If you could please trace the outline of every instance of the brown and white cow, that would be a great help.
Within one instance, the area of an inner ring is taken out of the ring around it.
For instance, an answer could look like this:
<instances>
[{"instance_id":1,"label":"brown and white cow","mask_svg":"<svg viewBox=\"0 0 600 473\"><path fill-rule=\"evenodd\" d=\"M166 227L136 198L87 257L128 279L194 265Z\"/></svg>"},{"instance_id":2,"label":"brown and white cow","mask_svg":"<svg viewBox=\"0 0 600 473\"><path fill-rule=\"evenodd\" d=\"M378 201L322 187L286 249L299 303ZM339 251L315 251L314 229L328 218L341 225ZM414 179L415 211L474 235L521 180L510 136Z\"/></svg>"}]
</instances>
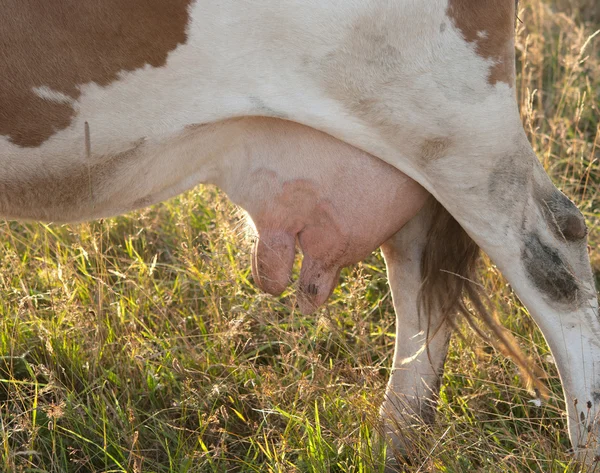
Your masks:
<instances>
[{"instance_id":1,"label":"brown and white cow","mask_svg":"<svg viewBox=\"0 0 600 473\"><path fill-rule=\"evenodd\" d=\"M596 457L599 431L595 418L600 409L600 325L597 299L586 248L586 227L580 212L549 180L528 143L519 118L514 88L514 0L329 0L265 0L258 2L191 0L1 0L0 7L0 213L3 217L71 221L116 214L164 199L202 182L216 182L253 214L264 245L257 245L254 267L260 285L277 293L287 276L292 242L297 234L311 264L302 275L307 308L322 302L334 281L337 268L359 258L389 237L417 212L429 192L497 264L539 324L554 354L564 387L572 443L587 459ZM439 317L446 311L437 303L427 304L430 319L442 326L429 343L429 357L422 353L424 337L418 311L421 270L428 267L430 237L442 220L451 229L449 241L471 260L474 246L433 201L383 246L397 314L396 353L384 413L392 440L407 411L421 412L422 399L430 396L446 352L448 330ZM399 172L342 143L289 123L232 118L262 116L288 120L325 132L388 163ZM356 187L352 207L344 207L346 197L335 180L339 176ZM298 161L284 165L297 151ZM382 187L368 179L385 179ZM318 241L329 242L326 252Z\"/></svg>"}]
</instances>

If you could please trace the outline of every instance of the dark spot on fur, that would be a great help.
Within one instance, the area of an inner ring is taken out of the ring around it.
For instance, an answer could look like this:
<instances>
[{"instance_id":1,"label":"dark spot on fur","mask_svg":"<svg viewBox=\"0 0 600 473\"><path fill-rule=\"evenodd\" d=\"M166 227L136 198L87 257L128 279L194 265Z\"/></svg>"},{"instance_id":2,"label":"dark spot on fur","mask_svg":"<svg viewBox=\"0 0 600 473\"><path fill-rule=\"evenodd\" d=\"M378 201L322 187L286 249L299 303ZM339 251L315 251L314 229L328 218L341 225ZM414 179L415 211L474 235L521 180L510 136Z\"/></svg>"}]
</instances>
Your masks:
<instances>
[{"instance_id":1,"label":"dark spot on fur","mask_svg":"<svg viewBox=\"0 0 600 473\"><path fill-rule=\"evenodd\" d=\"M445 22L442 22L439 27L440 34L441 33L442 33L446 30L447 26Z\"/></svg>"},{"instance_id":2,"label":"dark spot on fur","mask_svg":"<svg viewBox=\"0 0 600 473\"><path fill-rule=\"evenodd\" d=\"M523 263L528 274L535 286L554 302L573 303L577 297L578 285L574 277L565 265L560 255L557 250L548 246L541 241L537 233L533 232L525 236L525 245L522 251L522 257Z\"/></svg>"},{"instance_id":3,"label":"dark spot on fur","mask_svg":"<svg viewBox=\"0 0 600 473\"><path fill-rule=\"evenodd\" d=\"M550 226L558 236L569 241L576 241L581 240L587 236L587 228L584 217L571 200L560 191L556 190L548 199L544 199L542 204L544 212Z\"/></svg>"}]
</instances>

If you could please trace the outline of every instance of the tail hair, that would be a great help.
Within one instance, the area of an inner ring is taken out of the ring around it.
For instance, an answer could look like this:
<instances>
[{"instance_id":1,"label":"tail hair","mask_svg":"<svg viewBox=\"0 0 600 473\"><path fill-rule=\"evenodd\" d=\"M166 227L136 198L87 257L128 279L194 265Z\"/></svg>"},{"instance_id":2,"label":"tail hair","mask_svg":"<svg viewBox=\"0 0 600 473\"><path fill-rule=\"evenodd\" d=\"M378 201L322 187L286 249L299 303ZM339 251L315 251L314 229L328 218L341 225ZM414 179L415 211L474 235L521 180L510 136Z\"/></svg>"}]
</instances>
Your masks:
<instances>
[{"instance_id":1,"label":"tail hair","mask_svg":"<svg viewBox=\"0 0 600 473\"><path fill-rule=\"evenodd\" d=\"M500 324L496 315L487 308L492 305L483 291L483 286L477 282L477 269L481 252L478 246L469 236L460 225L440 203L436 201L432 214L432 222L429 229L421 261L421 287L418 298L420 315L424 312L427 316L427 341L431 340L442 325L431 327L431 312L436 309L441 311L441 321L447 321L452 328L456 329L459 317L465 319L474 332L516 363L522 373L527 389L534 388L536 394L544 397L548 396L548 390L541 380L543 373L539 367L522 352L517 341L510 331ZM488 336L475 321L478 315L493 336Z\"/></svg>"}]
</instances>

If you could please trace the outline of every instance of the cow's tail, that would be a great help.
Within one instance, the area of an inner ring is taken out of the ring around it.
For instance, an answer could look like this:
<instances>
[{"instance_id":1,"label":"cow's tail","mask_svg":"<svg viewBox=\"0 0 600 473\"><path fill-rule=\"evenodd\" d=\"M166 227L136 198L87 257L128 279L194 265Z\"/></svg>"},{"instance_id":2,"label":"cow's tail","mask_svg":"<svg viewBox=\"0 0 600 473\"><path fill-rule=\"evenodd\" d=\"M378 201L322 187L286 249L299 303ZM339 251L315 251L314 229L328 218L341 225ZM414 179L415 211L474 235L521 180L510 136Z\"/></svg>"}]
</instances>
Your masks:
<instances>
[{"instance_id":1,"label":"cow's tail","mask_svg":"<svg viewBox=\"0 0 600 473\"><path fill-rule=\"evenodd\" d=\"M491 309L490 302L482 290L483 286L477 282L477 268L480 257L480 249L459 224L442 205L436 201L433 212L432 223L428 233L422 261L421 271L422 283L419 295L420 311L428 316L427 341L435 335L438 327L432 327L429 318L432 309L440 307L443 319L448 321L451 327L456 328L458 318L463 317L479 336L492 344L504 354L511 357L519 367L529 388L533 387L541 395L547 395L547 390L541 381L541 370L529 359L523 353L511 332L501 325ZM491 334L491 338L477 323L474 316L479 316Z\"/></svg>"}]
</instances>

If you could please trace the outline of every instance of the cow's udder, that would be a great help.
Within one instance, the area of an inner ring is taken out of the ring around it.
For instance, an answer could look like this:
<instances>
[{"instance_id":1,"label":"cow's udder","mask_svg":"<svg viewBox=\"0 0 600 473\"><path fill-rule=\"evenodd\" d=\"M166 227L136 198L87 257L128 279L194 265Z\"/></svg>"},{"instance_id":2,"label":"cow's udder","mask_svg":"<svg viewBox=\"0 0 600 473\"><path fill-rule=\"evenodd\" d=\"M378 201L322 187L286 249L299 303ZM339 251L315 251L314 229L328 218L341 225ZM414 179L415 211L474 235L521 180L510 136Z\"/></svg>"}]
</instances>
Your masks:
<instances>
[{"instance_id":1,"label":"cow's udder","mask_svg":"<svg viewBox=\"0 0 600 473\"><path fill-rule=\"evenodd\" d=\"M296 243L302 251L303 258L298 287L298 303L302 312L309 313L326 301L337 283L341 269L362 260L405 225L422 207L429 195L419 184L395 168L372 156L318 131L290 122L278 120L253 118L247 120L246 125L252 129L247 135L245 158L251 160L250 168L244 175L244 182L236 191L234 200L241 204L252 218L258 237L253 249L252 270L255 281L263 290L277 296L289 285L295 257Z\"/></svg>"}]
</instances>

